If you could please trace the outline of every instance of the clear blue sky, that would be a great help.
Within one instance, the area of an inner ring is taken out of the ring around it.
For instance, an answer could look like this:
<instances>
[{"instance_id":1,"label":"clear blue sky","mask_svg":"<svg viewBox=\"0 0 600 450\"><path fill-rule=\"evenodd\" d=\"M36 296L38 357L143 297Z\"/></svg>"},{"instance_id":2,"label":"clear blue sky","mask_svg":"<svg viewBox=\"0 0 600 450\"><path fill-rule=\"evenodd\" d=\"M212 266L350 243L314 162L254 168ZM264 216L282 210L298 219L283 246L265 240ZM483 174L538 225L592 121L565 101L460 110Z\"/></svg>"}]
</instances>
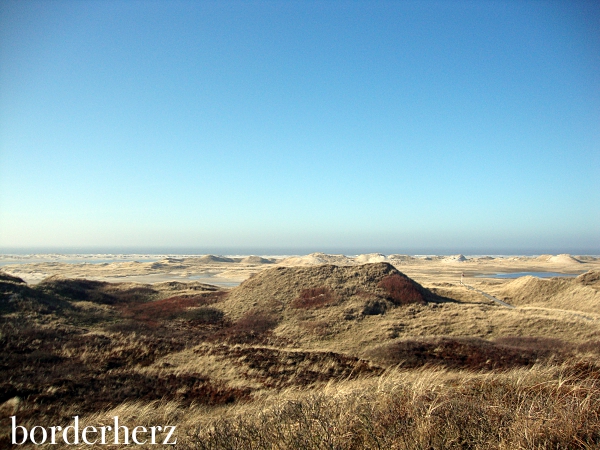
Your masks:
<instances>
[{"instance_id":1,"label":"clear blue sky","mask_svg":"<svg viewBox=\"0 0 600 450\"><path fill-rule=\"evenodd\" d=\"M137 1L0 1L0 247L272 249L474 252L600 252L600 2L434 1L271 1L251 2Z\"/></svg>"}]
</instances>

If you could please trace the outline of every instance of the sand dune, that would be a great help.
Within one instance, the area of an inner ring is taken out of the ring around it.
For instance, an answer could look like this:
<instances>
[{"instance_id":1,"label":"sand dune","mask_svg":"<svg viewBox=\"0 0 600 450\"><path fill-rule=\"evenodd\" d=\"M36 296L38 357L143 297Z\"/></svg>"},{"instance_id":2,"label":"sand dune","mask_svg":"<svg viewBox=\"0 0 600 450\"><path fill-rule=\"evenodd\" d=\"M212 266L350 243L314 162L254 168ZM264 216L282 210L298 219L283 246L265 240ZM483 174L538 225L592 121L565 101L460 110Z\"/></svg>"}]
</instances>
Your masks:
<instances>
[{"instance_id":1,"label":"sand dune","mask_svg":"<svg viewBox=\"0 0 600 450\"><path fill-rule=\"evenodd\" d=\"M445 263L461 263L467 261L467 259L464 255L460 254L456 255L454 255L446 257L445 257L441 260Z\"/></svg>"},{"instance_id":2,"label":"sand dune","mask_svg":"<svg viewBox=\"0 0 600 450\"><path fill-rule=\"evenodd\" d=\"M388 261L388 259L384 254L378 253L372 253L368 254L362 254L355 257L354 260L358 263L362 264L369 263L375 263Z\"/></svg>"},{"instance_id":3,"label":"sand dune","mask_svg":"<svg viewBox=\"0 0 600 450\"><path fill-rule=\"evenodd\" d=\"M411 280L388 263L374 263L357 266L346 266L324 265L309 267L280 267L264 270L230 291L227 299L223 305L225 311L233 316L239 316L252 309L269 313L282 312L303 295L308 299L327 301L327 306L338 305L343 309L353 306L362 310L370 300L381 301L381 308L392 308L392 304L385 303L388 297L384 288L379 285L384 278L394 275L405 281L406 294L419 293L420 296L434 296L417 283ZM311 289L315 292L309 293Z\"/></svg>"},{"instance_id":4,"label":"sand dune","mask_svg":"<svg viewBox=\"0 0 600 450\"><path fill-rule=\"evenodd\" d=\"M240 262L246 264L271 264L275 262L271 259L267 259L259 256L258 256L253 255L242 258Z\"/></svg>"},{"instance_id":5,"label":"sand dune","mask_svg":"<svg viewBox=\"0 0 600 450\"><path fill-rule=\"evenodd\" d=\"M596 289L583 283L588 279L593 279L595 275L586 275L588 276L576 279L563 279L559 278L543 279L535 277L527 276L511 281L504 285L498 291L502 299L516 306L534 306L595 313L600 313L600 292Z\"/></svg>"},{"instance_id":6,"label":"sand dune","mask_svg":"<svg viewBox=\"0 0 600 450\"><path fill-rule=\"evenodd\" d=\"M415 258L409 255L397 254L392 254L387 256L389 261L398 262L407 262L415 260Z\"/></svg>"},{"instance_id":7,"label":"sand dune","mask_svg":"<svg viewBox=\"0 0 600 450\"><path fill-rule=\"evenodd\" d=\"M289 257L280 261L279 264L287 266L307 266L325 264L331 264L346 265L355 263L352 259L344 255L333 255L317 252L305 256Z\"/></svg>"},{"instance_id":8,"label":"sand dune","mask_svg":"<svg viewBox=\"0 0 600 450\"><path fill-rule=\"evenodd\" d=\"M541 262L555 264L579 264L582 262L568 254L552 255L547 254L541 255L535 259Z\"/></svg>"},{"instance_id":9,"label":"sand dune","mask_svg":"<svg viewBox=\"0 0 600 450\"><path fill-rule=\"evenodd\" d=\"M196 262L201 263L228 263L235 262L234 259L226 257L213 255L209 254L210 255L205 255L201 257L195 258L193 258Z\"/></svg>"},{"instance_id":10,"label":"sand dune","mask_svg":"<svg viewBox=\"0 0 600 450\"><path fill-rule=\"evenodd\" d=\"M577 258L576 259L583 263L590 262L594 262L599 260L600 259L593 256L587 255L579 255L575 257Z\"/></svg>"},{"instance_id":11,"label":"sand dune","mask_svg":"<svg viewBox=\"0 0 600 450\"><path fill-rule=\"evenodd\" d=\"M593 287L596 289L600 289L600 270L592 270L580 275L576 278L576 282L584 285Z\"/></svg>"},{"instance_id":12,"label":"sand dune","mask_svg":"<svg viewBox=\"0 0 600 450\"><path fill-rule=\"evenodd\" d=\"M556 256L552 256L546 261L550 263L565 264L581 264L581 262L570 255L568 254L561 254Z\"/></svg>"},{"instance_id":13,"label":"sand dune","mask_svg":"<svg viewBox=\"0 0 600 450\"><path fill-rule=\"evenodd\" d=\"M416 256L374 253L351 257L343 255L331 255L319 252L307 255L287 257L266 256L232 257L212 255L174 257L162 255L157 261L146 261L150 256L145 256L138 261L123 261L120 255L113 261L93 257L84 259L80 263L68 262L65 255L55 261L29 262L32 258L23 258L20 264L14 264L14 257L0 255L0 264L4 262L3 270L24 279L30 283L37 283L49 276L58 275L75 278L88 278L110 281L133 281L150 283L170 279L178 280L187 279L192 280L209 276L218 276L221 282L234 283L244 279L257 271L274 266L298 267L309 267L324 264L348 266L371 262L386 261L395 265L410 276L421 282L458 282L462 271L468 277L487 274L527 271L549 271L579 274L587 270L600 268L600 260L592 257L573 258L569 255L534 257L467 257L463 255L443 256ZM99 260L103 262L90 263Z\"/></svg>"}]
</instances>

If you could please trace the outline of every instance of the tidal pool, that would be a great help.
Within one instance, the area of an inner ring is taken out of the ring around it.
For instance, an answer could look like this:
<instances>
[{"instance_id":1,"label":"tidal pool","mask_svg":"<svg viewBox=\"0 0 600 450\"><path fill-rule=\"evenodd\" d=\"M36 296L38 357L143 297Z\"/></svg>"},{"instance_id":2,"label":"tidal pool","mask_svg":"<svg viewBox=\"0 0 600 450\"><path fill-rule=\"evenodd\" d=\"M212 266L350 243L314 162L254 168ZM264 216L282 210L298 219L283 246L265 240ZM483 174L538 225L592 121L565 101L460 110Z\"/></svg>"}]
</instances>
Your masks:
<instances>
[{"instance_id":1,"label":"tidal pool","mask_svg":"<svg viewBox=\"0 0 600 450\"><path fill-rule=\"evenodd\" d=\"M526 276L532 276L540 278L563 277L575 277L580 274L572 274L553 272L513 272L511 273L501 273L481 275L477 275L474 277L483 278L493 278L512 279L521 277Z\"/></svg>"}]
</instances>

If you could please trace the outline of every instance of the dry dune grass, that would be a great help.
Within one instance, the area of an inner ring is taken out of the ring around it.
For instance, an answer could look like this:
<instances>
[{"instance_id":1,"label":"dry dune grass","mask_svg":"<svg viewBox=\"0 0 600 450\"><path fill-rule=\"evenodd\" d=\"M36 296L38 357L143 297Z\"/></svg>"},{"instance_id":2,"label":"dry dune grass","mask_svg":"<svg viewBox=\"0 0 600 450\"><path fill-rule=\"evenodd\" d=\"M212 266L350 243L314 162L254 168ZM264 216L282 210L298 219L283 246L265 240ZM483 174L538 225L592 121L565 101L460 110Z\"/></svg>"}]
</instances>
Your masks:
<instances>
[{"instance_id":1,"label":"dry dune grass","mask_svg":"<svg viewBox=\"0 0 600 450\"><path fill-rule=\"evenodd\" d=\"M580 275L576 278L576 282L580 283L580 284L592 287L596 289L600 289L600 270L592 270Z\"/></svg>"},{"instance_id":2,"label":"dry dune grass","mask_svg":"<svg viewBox=\"0 0 600 450\"><path fill-rule=\"evenodd\" d=\"M566 279L560 278L542 279L529 276L519 278L491 291L514 306L535 306L592 313L600 313L600 292L595 281L598 271L585 274L575 279Z\"/></svg>"},{"instance_id":3,"label":"dry dune grass","mask_svg":"<svg viewBox=\"0 0 600 450\"><path fill-rule=\"evenodd\" d=\"M396 339L408 339L418 337L475 337L489 340L506 336L553 338L580 343L600 339L600 320L595 320L597 315L575 311L566 311L549 308L530 308L520 307L512 310L498 306L477 294L470 303L446 301L419 303L386 309L380 314L373 315L365 314L365 306L370 300L359 296L353 297L343 303L311 310L284 309L279 324L274 330L275 335L287 338L297 347L322 349L327 348L339 352L349 352L363 356L373 348ZM472 292L461 288L468 295Z\"/></svg>"},{"instance_id":4,"label":"dry dune grass","mask_svg":"<svg viewBox=\"0 0 600 450\"><path fill-rule=\"evenodd\" d=\"M293 389L260 395L252 402L214 408L181 405L176 402L129 403L86 417L84 424L109 423L116 414L126 423L150 426L157 423L178 425L178 449L402 449L541 449L596 448L600 441L600 367L588 360L574 360L558 366L536 366L496 373L474 373L427 368L410 371L391 370L380 376L357 380L332 382L307 392Z\"/></svg>"}]
</instances>

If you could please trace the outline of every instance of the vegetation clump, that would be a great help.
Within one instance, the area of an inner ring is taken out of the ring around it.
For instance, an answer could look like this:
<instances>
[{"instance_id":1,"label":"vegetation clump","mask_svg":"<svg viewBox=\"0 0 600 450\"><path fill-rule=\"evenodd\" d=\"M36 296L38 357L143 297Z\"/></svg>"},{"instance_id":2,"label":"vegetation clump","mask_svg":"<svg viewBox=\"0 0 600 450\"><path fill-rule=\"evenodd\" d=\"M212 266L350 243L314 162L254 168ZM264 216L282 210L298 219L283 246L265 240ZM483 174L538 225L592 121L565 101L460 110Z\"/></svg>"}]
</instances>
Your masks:
<instances>
[{"instance_id":1,"label":"vegetation clump","mask_svg":"<svg viewBox=\"0 0 600 450\"><path fill-rule=\"evenodd\" d=\"M382 288L387 293L386 297L395 305L405 305L414 303L423 304L425 303L425 298L422 288L409 278L398 273L394 273L385 277L378 283L378 287Z\"/></svg>"},{"instance_id":2,"label":"vegetation clump","mask_svg":"<svg viewBox=\"0 0 600 450\"><path fill-rule=\"evenodd\" d=\"M294 308L303 308L308 309L313 308L315 309L324 307L336 303L336 298L335 294L329 287L318 287L314 288L306 288L301 290L299 297L293 300L290 305Z\"/></svg>"}]
</instances>

